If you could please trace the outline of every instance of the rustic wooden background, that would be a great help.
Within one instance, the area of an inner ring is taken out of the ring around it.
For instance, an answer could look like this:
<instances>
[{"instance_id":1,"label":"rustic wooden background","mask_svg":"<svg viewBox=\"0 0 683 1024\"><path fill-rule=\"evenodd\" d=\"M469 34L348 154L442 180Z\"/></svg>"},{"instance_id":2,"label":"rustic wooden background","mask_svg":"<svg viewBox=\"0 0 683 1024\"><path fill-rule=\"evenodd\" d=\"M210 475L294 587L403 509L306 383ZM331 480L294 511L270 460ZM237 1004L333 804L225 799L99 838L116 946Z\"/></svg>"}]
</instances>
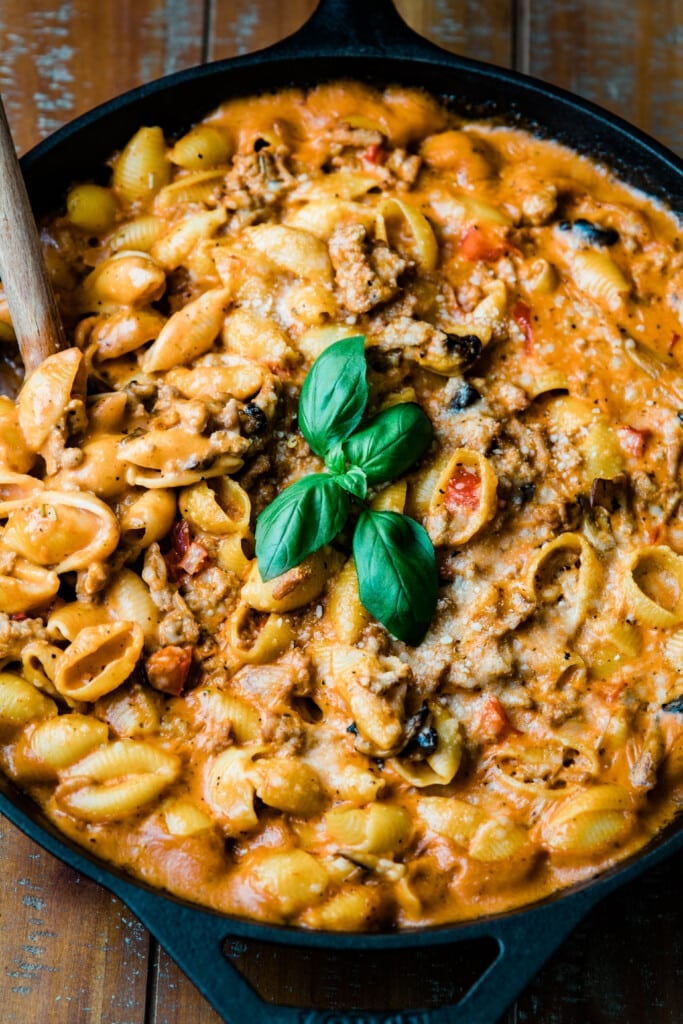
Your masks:
<instances>
[{"instance_id":1,"label":"rustic wooden background","mask_svg":"<svg viewBox=\"0 0 683 1024\"><path fill-rule=\"evenodd\" d=\"M0 1024L218 1024L219 1018L127 909L103 890L46 855L4 820L0 820ZM267 45L297 28L316 5L311 0L0 0L0 89L21 152L81 112L133 86L199 62L231 56ZM450 49L536 75L587 96L628 119L683 154L683 0L395 0L410 25ZM682 1024L683 1009L683 857L678 857L615 895L590 914L506 1015L504 1024ZM235 960L266 998L344 1008L352 991L361 1004L398 1009L454 999L464 978L477 967L448 951L375 959L366 953L353 962L235 944Z\"/></svg>"}]
</instances>

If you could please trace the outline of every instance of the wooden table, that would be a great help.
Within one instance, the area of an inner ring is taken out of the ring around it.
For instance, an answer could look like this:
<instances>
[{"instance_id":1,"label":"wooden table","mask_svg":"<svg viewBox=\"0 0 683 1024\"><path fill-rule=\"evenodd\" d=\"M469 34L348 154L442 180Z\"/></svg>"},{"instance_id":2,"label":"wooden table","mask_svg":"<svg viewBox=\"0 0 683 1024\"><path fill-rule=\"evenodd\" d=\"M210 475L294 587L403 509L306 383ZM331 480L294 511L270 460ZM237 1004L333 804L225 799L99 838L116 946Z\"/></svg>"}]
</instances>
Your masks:
<instances>
[{"instance_id":1,"label":"wooden table","mask_svg":"<svg viewBox=\"0 0 683 1024\"><path fill-rule=\"evenodd\" d=\"M109 894L54 860L2 819L0 823L0 1024L217 1024L219 1018L127 909ZM193 64L257 49L296 29L316 5L313 0L4 0L0 4L0 87L21 152L77 114L137 84ZM683 152L683 0L396 0L408 23L448 48L534 74L585 95L629 119L679 152ZM680 1024L683 1018L683 857L679 857L613 896L589 915L503 1019L507 1024ZM236 961L266 998L340 1008L354 980L352 963L237 944L233 951ZM363 971L354 988L366 985L379 1007L399 1009L454 997L451 951L435 951L426 956L411 955L384 960L362 954Z\"/></svg>"}]
</instances>

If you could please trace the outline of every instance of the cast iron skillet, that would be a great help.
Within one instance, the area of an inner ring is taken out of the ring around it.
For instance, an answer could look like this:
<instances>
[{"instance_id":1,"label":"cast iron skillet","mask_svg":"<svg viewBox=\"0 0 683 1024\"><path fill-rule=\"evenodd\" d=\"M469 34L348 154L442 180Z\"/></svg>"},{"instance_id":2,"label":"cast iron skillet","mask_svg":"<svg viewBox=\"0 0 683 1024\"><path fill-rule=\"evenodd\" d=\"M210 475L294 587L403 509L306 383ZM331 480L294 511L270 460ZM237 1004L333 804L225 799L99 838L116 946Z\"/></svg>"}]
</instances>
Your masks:
<instances>
[{"instance_id":1,"label":"cast iron skillet","mask_svg":"<svg viewBox=\"0 0 683 1024\"><path fill-rule=\"evenodd\" d=\"M9 781L0 778L0 809L31 838L74 868L112 891L127 904L230 1024L398 1024L493 1024L522 990L584 914L605 895L683 847L683 827L674 825L661 834L647 849L594 880L522 910L469 923L395 934L327 934L253 923L206 911L152 890L97 861L65 839ZM191 69L131 91L76 120L32 150L21 162L34 206L39 215L59 206L66 188L75 179L101 175L105 159L142 125L160 124L169 136L178 135L228 97L346 77L377 83L424 87L438 96L446 96L454 109L466 115L492 117L557 139L612 166L624 180L660 198L683 217L683 161L612 114L549 85L445 52L410 31L388 0L322 0L312 18L292 37L259 53ZM265 1004L225 957L221 947L228 936L305 947L350 951L420 948L493 938L499 947L496 959L457 1006L387 1013L304 1010Z\"/></svg>"}]
</instances>

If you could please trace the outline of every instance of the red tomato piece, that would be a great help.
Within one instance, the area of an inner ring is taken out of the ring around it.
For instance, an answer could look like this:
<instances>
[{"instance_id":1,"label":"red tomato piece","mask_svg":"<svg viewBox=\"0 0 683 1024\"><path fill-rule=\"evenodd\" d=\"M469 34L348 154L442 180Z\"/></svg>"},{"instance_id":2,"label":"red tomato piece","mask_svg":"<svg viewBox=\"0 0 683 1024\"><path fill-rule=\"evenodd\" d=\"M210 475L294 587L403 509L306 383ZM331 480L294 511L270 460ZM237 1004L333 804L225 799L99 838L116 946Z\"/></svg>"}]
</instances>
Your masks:
<instances>
[{"instance_id":1,"label":"red tomato piece","mask_svg":"<svg viewBox=\"0 0 683 1024\"><path fill-rule=\"evenodd\" d=\"M201 571L209 565L211 561L211 556L207 549L200 543L193 541L189 546L182 558L178 563L178 568L184 572L191 576L196 574Z\"/></svg>"},{"instance_id":2,"label":"red tomato piece","mask_svg":"<svg viewBox=\"0 0 683 1024\"><path fill-rule=\"evenodd\" d=\"M507 245L503 240L486 233L475 224L467 229L460 242L459 255L466 260L473 261L496 262L507 252Z\"/></svg>"},{"instance_id":3,"label":"red tomato piece","mask_svg":"<svg viewBox=\"0 0 683 1024\"><path fill-rule=\"evenodd\" d=\"M636 429L629 426L622 426L617 428L617 432L621 446L628 454L636 458L641 458L644 452L646 433L645 431Z\"/></svg>"},{"instance_id":4,"label":"red tomato piece","mask_svg":"<svg viewBox=\"0 0 683 1024\"><path fill-rule=\"evenodd\" d=\"M447 485L444 500L444 504L447 510L453 513L464 510L474 510L478 508L480 503L481 479L477 472L461 465L456 467Z\"/></svg>"},{"instance_id":5,"label":"red tomato piece","mask_svg":"<svg viewBox=\"0 0 683 1024\"><path fill-rule=\"evenodd\" d=\"M361 155L362 160L373 165L383 164L385 158L385 154L382 145L378 143L375 143L368 146Z\"/></svg>"},{"instance_id":6,"label":"red tomato piece","mask_svg":"<svg viewBox=\"0 0 683 1024\"><path fill-rule=\"evenodd\" d=\"M177 696L181 694L185 685L190 669L192 661L192 648L188 646L167 645L154 653L145 661L145 667L148 680L151 686L158 691Z\"/></svg>"},{"instance_id":7,"label":"red tomato piece","mask_svg":"<svg viewBox=\"0 0 683 1024\"><path fill-rule=\"evenodd\" d=\"M192 539L189 525L186 520L181 519L174 526L171 532L171 546L165 557L168 574L172 581L177 582L183 571L180 567L180 563L189 549Z\"/></svg>"},{"instance_id":8,"label":"red tomato piece","mask_svg":"<svg viewBox=\"0 0 683 1024\"><path fill-rule=\"evenodd\" d=\"M491 695L486 700L480 710L477 723L476 732L479 739L493 741L497 739L510 728L511 724L506 711L498 697Z\"/></svg>"},{"instance_id":9,"label":"red tomato piece","mask_svg":"<svg viewBox=\"0 0 683 1024\"><path fill-rule=\"evenodd\" d=\"M533 337L532 316L530 307L523 300L518 300L512 310L512 316L515 321L522 332L524 336L524 350L526 354L530 354L533 350Z\"/></svg>"}]
</instances>

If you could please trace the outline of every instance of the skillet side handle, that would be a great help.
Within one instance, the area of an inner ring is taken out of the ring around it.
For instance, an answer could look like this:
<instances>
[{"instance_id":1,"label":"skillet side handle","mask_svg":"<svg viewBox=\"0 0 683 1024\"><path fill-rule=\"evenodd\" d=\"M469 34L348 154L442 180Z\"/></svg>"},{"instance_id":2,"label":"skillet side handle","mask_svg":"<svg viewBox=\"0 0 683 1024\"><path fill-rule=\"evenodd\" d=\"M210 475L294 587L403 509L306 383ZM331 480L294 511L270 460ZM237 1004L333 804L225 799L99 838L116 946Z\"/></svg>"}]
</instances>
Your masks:
<instances>
[{"instance_id":1,"label":"skillet side handle","mask_svg":"<svg viewBox=\"0 0 683 1024\"><path fill-rule=\"evenodd\" d=\"M322 0L306 23L292 36L275 45L284 56L290 49L293 57L330 55L335 56L380 57L385 56L404 57L412 59L443 53L441 49L412 30L403 19L391 0Z\"/></svg>"},{"instance_id":2,"label":"skillet side handle","mask_svg":"<svg viewBox=\"0 0 683 1024\"><path fill-rule=\"evenodd\" d=\"M128 902L142 921L228 1024L341 1024L495 1024L599 897L587 890L571 898L517 916L472 928L458 942L467 942L474 938L494 937L499 947L498 956L457 1005L392 1011L318 1010L275 1005L263 1001L224 953L223 944L235 933L226 921L146 893Z\"/></svg>"}]
</instances>

